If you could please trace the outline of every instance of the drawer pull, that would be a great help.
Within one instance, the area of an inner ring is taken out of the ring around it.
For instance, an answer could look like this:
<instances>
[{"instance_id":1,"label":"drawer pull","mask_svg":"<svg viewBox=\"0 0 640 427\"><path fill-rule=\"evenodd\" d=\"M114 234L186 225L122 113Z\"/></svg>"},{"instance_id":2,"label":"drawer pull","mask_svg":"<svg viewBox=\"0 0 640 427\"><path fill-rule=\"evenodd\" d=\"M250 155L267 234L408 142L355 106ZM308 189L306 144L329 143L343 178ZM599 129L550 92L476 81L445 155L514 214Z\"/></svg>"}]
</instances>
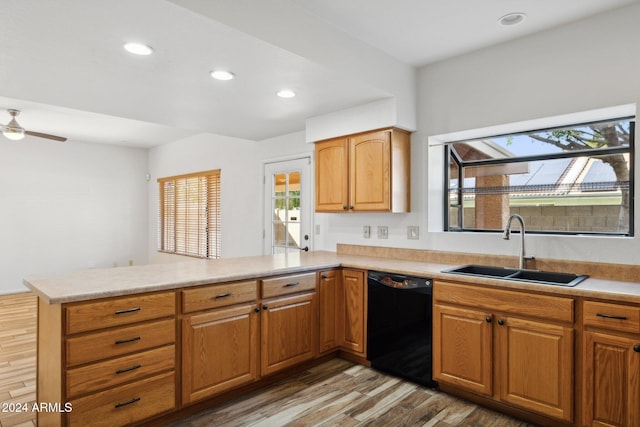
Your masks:
<instances>
[{"instance_id":1,"label":"drawer pull","mask_svg":"<svg viewBox=\"0 0 640 427\"><path fill-rule=\"evenodd\" d=\"M135 403L141 400L141 398L139 397L137 397L125 402L117 403L115 406L116 409L119 408Z\"/></svg>"},{"instance_id":2,"label":"drawer pull","mask_svg":"<svg viewBox=\"0 0 640 427\"><path fill-rule=\"evenodd\" d=\"M233 293L229 292L225 293L219 294L215 296L215 299L219 299L233 296Z\"/></svg>"},{"instance_id":3,"label":"drawer pull","mask_svg":"<svg viewBox=\"0 0 640 427\"><path fill-rule=\"evenodd\" d=\"M609 319L626 320L627 320L627 317L623 316L610 315L602 313L596 313L596 316Z\"/></svg>"},{"instance_id":4,"label":"drawer pull","mask_svg":"<svg viewBox=\"0 0 640 427\"><path fill-rule=\"evenodd\" d=\"M117 315L128 313L136 312L141 310L141 307L134 307L134 308L119 310L114 313Z\"/></svg>"},{"instance_id":5,"label":"drawer pull","mask_svg":"<svg viewBox=\"0 0 640 427\"><path fill-rule=\"evenodd\" d=\"M141 368L143 366L138 364L139 365L135 365L128 368L120 369L115 372L116 374L120 374L128 372Z\"/></svg>"},{"instance_id":6,"label":"drawer pull","mask_svg":"<svg viewBox=\"0 0 640 427\"><path fill-rule=\"evenodd\" d=\"M299 282L291 282L293 283L288 283L283 286L284 287L292 287L297 286L301 283Z\"/></svg>"},{"instance_id":7,"label":"drawer pull","mask_svg":"<svg viewBox=\"0 0 640 427\"><path fill-rule=\"evenodd\" d=\"M141 337L139 336L128 339L114 341L116 345L128 343L137 341L141 339Z\"/></svg>"}]
</instances>

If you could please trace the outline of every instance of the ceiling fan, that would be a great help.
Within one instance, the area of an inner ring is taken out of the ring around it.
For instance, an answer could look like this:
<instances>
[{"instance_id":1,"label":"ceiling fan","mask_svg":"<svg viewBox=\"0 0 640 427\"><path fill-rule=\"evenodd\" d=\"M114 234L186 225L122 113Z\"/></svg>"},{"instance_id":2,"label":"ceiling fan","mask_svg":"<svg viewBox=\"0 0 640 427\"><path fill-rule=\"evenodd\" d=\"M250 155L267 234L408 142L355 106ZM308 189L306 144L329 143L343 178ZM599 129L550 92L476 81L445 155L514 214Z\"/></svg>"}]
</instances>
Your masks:
<instances>
[{"instance_id":1,"label":"ceiling fan","mask_svg":"<svg viewBox=\"0 0 640 427\"><path fill-rule=\"evenodd\" d=\"M7 138L11 140L22 140L26 134L27 135L49 139L61 142L67 141L67 138L54 135L37 132L30 131L26 130L16 121L16 117L20 114L20 111L15 109L9 109L7 110L12 117L11 121L6 125L0 125L1 130L2 128L2 134Z\"/></svg>"}]
</instances>

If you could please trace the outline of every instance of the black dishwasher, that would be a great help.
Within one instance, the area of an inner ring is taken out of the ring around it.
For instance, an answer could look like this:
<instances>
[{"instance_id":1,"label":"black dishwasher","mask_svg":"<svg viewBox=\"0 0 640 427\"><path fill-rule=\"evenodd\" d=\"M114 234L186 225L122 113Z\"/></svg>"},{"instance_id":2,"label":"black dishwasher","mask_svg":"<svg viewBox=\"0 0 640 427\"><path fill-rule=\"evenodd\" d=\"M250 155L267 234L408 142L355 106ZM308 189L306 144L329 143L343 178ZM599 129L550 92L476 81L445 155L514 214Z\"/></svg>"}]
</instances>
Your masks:
<instances>
[{"instance_id":1,"label":"black dishwasher","mask_svg":"<svg viewBox=\"0 0 640 427\"><path fill-rule=\"evenodd\" d=\"M368 273L368 296L367 357L373 368L404 378L428 387L437 387L437 383L432 378L432 281L428 279L374 271Z\"/></svg>"}]
</instances>

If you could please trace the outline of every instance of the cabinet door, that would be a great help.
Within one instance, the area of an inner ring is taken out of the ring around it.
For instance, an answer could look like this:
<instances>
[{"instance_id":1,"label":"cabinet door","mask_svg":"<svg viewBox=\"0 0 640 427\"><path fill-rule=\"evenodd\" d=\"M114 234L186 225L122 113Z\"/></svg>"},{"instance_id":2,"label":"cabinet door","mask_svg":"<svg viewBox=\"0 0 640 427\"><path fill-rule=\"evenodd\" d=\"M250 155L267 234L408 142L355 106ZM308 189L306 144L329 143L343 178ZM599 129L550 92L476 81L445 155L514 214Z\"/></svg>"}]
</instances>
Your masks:
<instances>
[{"instance_id":1,"label":"cabinet door","mask_svg":"<svg viewBox=\"0 0 640 427\"><path fill-rule=\"evenodd\" d=\"M640 405L640 352L636 352L634 348L640 350L640 340L607 334L591 332L584 332L583 387L583 424L591 426L623 426L628 427L640 425L640 413L638 409Z\"/></svg>"},{"instance_id":2,"label":"cabinet door","mask_svg":"<svg viewBox=\"0 0 640 427\"><path fill-rule=\"evenodd\" d=\"M314 292L295 296L274 299L264 302L262 314L262 364L262 374L267 375L315 357L317 353L317 322L316 293Z\"/></svg>"},{"instance_id":3,"label":"cabinet door","mask_svg":"<svg viewBox=\"0 0 640 427\"><path fill-rule=\"evenodd\" d=\"M562 420L571 421L573 417L573 328L515 318L498 316L497 327L499 343L499 362L495 368L500 370L500 396L502 400L527 409Z\"/></svg>"},{"instance_id":4,"label":"cabinet door","mask_svg":"<svg viewBox=\"0 0 640 427\"><path fill-rule=\"evenodd\" d=\"M464 388L468 390L486 395L492 395L493 359L492 316L481 311L452 307L444 305L434 305L433 318L433 375L435 379Z\"/></svg>"},{"instance_id":5,"label":"cabinet door","mask_svg":"<svg viewBox=\"0 0 640 427\"><path fill-rule=\"evenodd\" d=\"M349 185L350 203L353 211L389 211L391 207L390 199L391 189L391 138L389 130L355 136L349 139L349 167Z\"/></svg>"},{"instance_id":6,"label":"cabinet door","mask_svg":"<svg viewBox=\"0 0 640 427\"><path fill-rule=\"evenodd\" d=\"M320 353L336 349L339 343L338 338L338 332L341 324L340 320L339 289L339 275L337 270L319 272L318 288L319 306L319 349Z\"/></svg>"},{"instance_id":7,"label":"cabinet door","mask_svg":"<svg viewBox=\"0 0 640 427\"><path fill-rule=\"evenodd\" d=\"M348 210L349 205L348 184L348 161L347 138L339 138L315 143L315 176L316 198L315 208L317 212L340 212Z\"/></svg>"},{"instance_id":8,"label":"cabinet door","mask_svg":"<svg viewBox=\"0 0 640 427\"><path fill-rule=\"evenodd\" d=\"M255 380L258 374L259 314L255 311L256 306L252 304L215 310L202 314L187 316L182 321L182 403L189 403Z\"/></svg>"},{"instance_id":9,"label":"cabinet door","mask_svg":"<svg viewBox=\"0 0 640 427\"><path fill-rule=\"evenodd\" d=\"M356 353L365 354L366 348L366 324L367 324L365 303L367 290L364 271L346 269L342 271L342 288L341 303L343 308L342 315L343 327L341 331L341 346Z\"/></svg>"}]
</instances>

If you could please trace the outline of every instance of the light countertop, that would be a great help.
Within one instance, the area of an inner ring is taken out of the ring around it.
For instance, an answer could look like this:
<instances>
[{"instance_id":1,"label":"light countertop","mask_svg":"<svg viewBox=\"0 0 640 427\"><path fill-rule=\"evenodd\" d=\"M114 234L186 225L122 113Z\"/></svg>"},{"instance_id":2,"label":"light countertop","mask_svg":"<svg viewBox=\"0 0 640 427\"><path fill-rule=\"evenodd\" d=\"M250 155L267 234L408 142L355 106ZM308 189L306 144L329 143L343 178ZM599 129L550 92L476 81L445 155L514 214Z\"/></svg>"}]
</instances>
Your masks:
<instances>
[{"instance_id":1,"label":"light countertop","mask_svg":"<svg viewBox=\"0 0 640 427\"><path fill-rule=\"evenodd\" d=\"M640 283L635 283L589 278L574 287L567 287L465 276L441 272L455 265L372 257L368 256L340 255L334 252L322 251L312 251L284 255L254 256L215 260L204 260L196 259L183 262L100 269L82 270L54 277L38 278L32 277L24 280L25 285L36 293L43 300L51 304L65 303L164 290L170 290L194 286L281 275L339 267L376 270L484 285L562 295L606 299L640 304Z\"/></svg>"}]
</instances>

